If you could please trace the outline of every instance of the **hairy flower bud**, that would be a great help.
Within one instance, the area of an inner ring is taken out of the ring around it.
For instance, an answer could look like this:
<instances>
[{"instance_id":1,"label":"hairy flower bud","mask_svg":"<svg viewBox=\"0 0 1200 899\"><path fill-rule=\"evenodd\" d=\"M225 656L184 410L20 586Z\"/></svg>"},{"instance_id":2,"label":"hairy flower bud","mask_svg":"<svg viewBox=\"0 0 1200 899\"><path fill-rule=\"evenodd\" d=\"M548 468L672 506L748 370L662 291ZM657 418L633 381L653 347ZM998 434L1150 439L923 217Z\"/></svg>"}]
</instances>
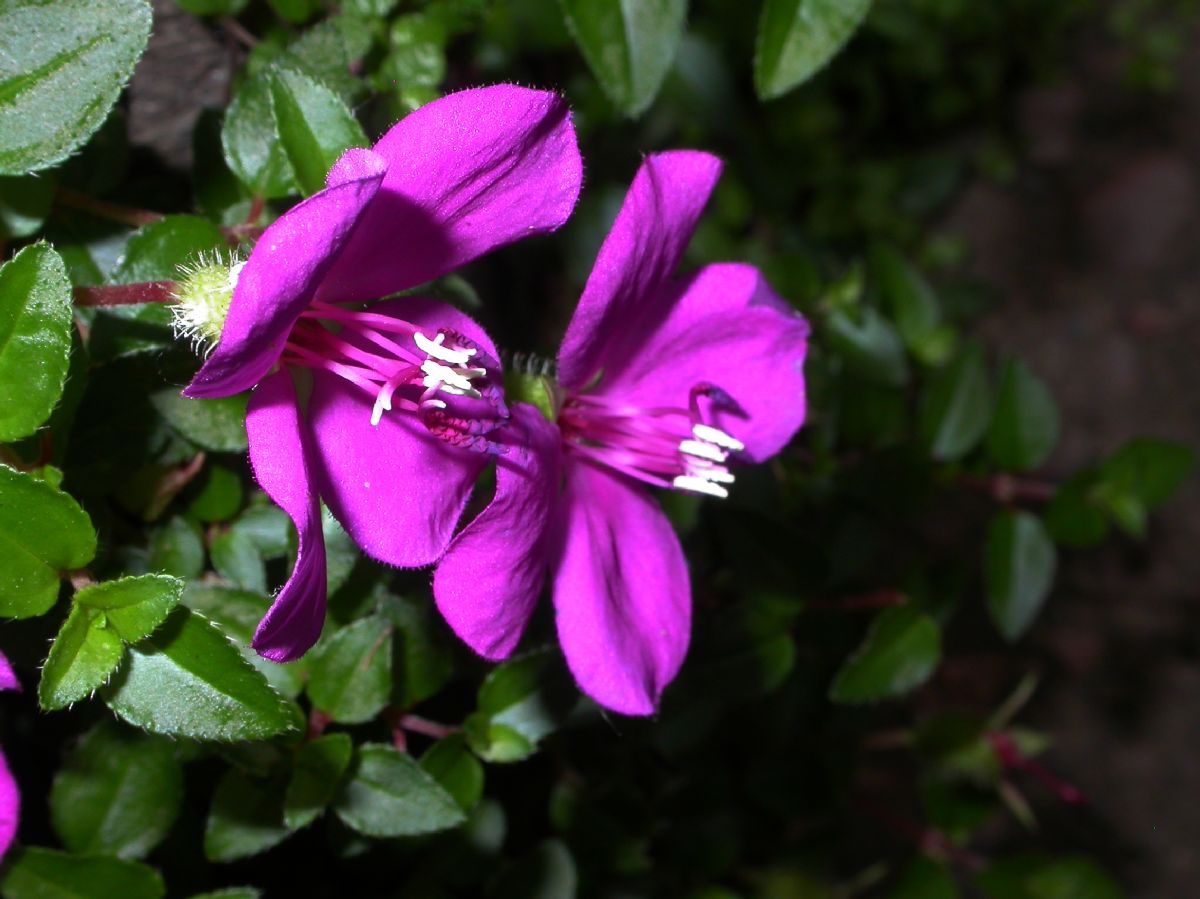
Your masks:
<instances>
[{"instance_id":1,"label":"hairy flower bud","mask_svg":"<svg viewBox=\"0 0 1200 899\"><path fill-rule=\"evenodd\" d=\"M239 273L245 264L217 251L210 255L201 255L194 261L180 267L181 275L173 291L175 302L171 307L173 315L173 327L177 337L189 339L197 350L202 349L207 354L219 341Z\"/></svg>"}]
</instances>

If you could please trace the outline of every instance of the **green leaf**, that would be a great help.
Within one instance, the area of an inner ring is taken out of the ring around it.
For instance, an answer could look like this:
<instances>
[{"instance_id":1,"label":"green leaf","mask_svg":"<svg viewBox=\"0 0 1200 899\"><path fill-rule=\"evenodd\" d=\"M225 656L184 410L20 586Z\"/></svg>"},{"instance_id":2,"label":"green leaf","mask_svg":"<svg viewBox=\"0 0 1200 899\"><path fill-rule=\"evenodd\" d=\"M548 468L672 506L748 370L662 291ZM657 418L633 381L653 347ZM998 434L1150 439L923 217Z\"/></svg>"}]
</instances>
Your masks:
<instances>
[{"instance_id":1,"label":"green leaf","mask_svg":"<svg viewBox=\"0 0 1200 899\"><path fill-rule=\"evenodd\" d=\"M1104 462L1098 473L1097 497L1109 510L1118 524L1134 536L1144 536L1144 515L1166 502L1191 474L1195 466L1195 452L1185 445L1152 438L1137 438L1120 449ZM1123 515L1122 500L1135 508L1141 515Z\"/></svg>"},{"instance_id":2,"label":"green leaf","mask_svg":"<svg viewBox=\"0 0 1200 899\"><path fill-rule=\"evenodd\" d=\"M1077 547L1093 546L1099 544L1108 535L1109 521L1104 508L1096 495L1097 475L1095 471L1083 471L1072 476L1059 487L1045 512L1045 522L1048 532L1056 543Z\"/></svg>"},{"instance_id":3,"label":"green leaf","mask_svg":"<svg viewBox=\"0 0 1200 899\"><path fill-rule=\"evenodd\" d=\"M937 373L932 379L923 398L920 426L923 439L934 458L940 461L952 461L962 458L978 444L987 428L991 417L992 398L984 351L977 343L966 348L954 362Z\"/></svg>"},{"instance_id":4,"label":"green leaf","mask_svg":"<svg viewBox=\"0 0 1200 899\"><path fill-rule=\"evenodd\" d=\"M986 446L989 456L1000 468L1017 471L1036 469L1049 455L1058 441L1059 433L1059 412L1052 395L1042 380L1038 377L1021 360L1013 358L1007 362L1001 376Z\"/></svg>"},{"instance_id":5,"label":"green leaf","mask_svg":"<svg viewBox=\"0 0 1200 899\"><path fill-rule=\"evenodd\" d=\"M465 737L461 734L453 734L438 741L428 748L419 760L420 766L438 782L455 800L465 812L469 812L479 801L482 796L484 781L484 770L482 764L468 751Z\"/></svg>"},{"instance_id":6,"label":"green leaf","mask_svg":"<svg viewBox=\"0 0 1200 899\"><path fill-rule=\"evenodd\" d=\"M282 783L250 777L235 767L225 772L217 787L204 833L204 852L207 859L216 862L229 862L255 855L281 842L291 833L283 822L283 798Z\"/></svg>"},{"instance_id":7,"label":"green leaf","mask_svg":"<svg viewBox=\"0 0 1200 899\"><path fill-rule=\"evenodd\" d=\"M0 176L0 239L9 240L31 236L40 230L52 207L55 189L55 178L48 176L31 176L21 177Z\"/></svg>"},{"instance_id":8,"label":"green leaf","mask_svg":"<svg viewBox=\"0 0 1200 899\"><path fill-rule=\"evenodd\" d=\"M189 899L261 899L261 892L258 888L252 887L229 887L222 889L193 895Z\"/></svg>"},{"instance_id":9,"label":"green leaf","mask_svg":"<svg viewBox=\"0 0 1200 899\"><path fill-rule=\"evenodd\" d=\"M38 691L39 702L43 710L49 711L63 708L89 695L107 682L124 657L124 645L116 632L108 627L103 614L75 605L56 636L43 666Z\"/></svg>"},{"instance_id":10,"label":"green leaf","mask_svg":"<svg viewBox=\"0 0 1200 899\"><path fill-rule=\"evenodd\" d=\"M370 720L389 702L392 686L392 648L393 626L381 616L369 616L336 631L323 639L313 651L307 693L314 706L329 715L333 721L350 725Z\"/></svg>"},{"instance_id":11,"label":"green leaf","mask_svg":"<svg viewBox=\"0 0 1200 899\"><path fill-rule=\"evenodd\" d=\"M944 865L925 856L918 856L909 863L892 892L888 894L888 899L959 899L961 894L953 876Z\"/></svg>"},{"instance_id":12,"label":"green leaf","mask_svg":"<svg viewBox=\"0 0 1200 899\"><path fill-rule=\"evenodd\" d=\"M202 534L197 524L180 516L176 516L152 532L147 563L150 569L182 578L195 578L200 576L204 567L205 553Z\"/></svg>"},{"instance_id":13,"label":"green leaf","mask_svg":"<svg viewBox=\"0 0 1200 899\"><path fill-rule=\"evenodd\" d=\"M175 0L176 4L185 10L195 15L215 15L237 16L245 7L250 0Z\"/></svg>"},{"instance_id":14,"label":"green leaf","mask_svg":"<svg viewBox=\"0 0 1200 899\"><path fill-rule=\"evenodd\" d=\"M758 96L765 100L776 98L806 81L827 64L857 30L871 6L871 0L766 0L759 25L754 67L754 80Z\"/></svg>"},{"instance_id":15,"label":"green leaf","mask_svg":"<svg viewBox=\"0 0 1200 899\"><path fill-rule=\"evenodd\" d=\"M393 22L389 32L389 50L374 81L382 92L400 89L402 97L412 96L415 90L433 90L446 78L446 30L440 22L428 15L417 13L398 16Z\"/></svg>"},{"instance_id":16,"label":"green leaf","mask_svg":"<svg viewBox=\"0 0 1200 899\"><path fill-rule=\"evenodd\" d=\"M942 321L939 301L932 288L924 278L899 252L889 245L880 244L872 247L870 259L872 271L881 295L903 341L912 352L921 347Z\"/></svg>"},{"instance_id":17,"label":"green leaf","mask_svg":"<svg viewBox=\"0 0 1200 899\"><path fill-rule=\"evenodd\" d=\"M221 137L227 163L231 171L255 194L270 199L288 196L298 191L299 187L295 171L279 138L273 106L270 76L264 73L243 82L226 111Z\"/></svg>"},{"instance_id":18,"label":"green leaf","mask_svg":"<svg viewBox=\"0 0 1200 899\"><path fill-rule=\"evenodd\" d=\"M0 443L9 442L33 433L48 417L62 394L71 348L72 292L63 261L48 244L39 243L25 248L0 268Z\"/></svg>"},{"instance_id":19,"label":"green leaf","mask_svg":"<svg viewBox=\"0 0 1200 899\"><path fill-rule=\"evenodd\" d=\"M79 606L103 612L109 626L127 643L134 643L147 637L156 630L179 603L184 585L183 580L167 575L151 574L124 578L87 587L75 594L74 601Z\"/></svg>"},{"instance_id":20,"label":"green leaf","mask_svg":"<svg viewBox=\"0 0 1200 899\"><path fill-rule=\"evenodd\" d=\"M402 695L397 698L398 704L406 708L436 694L448 682L453 670L453 661L444 637L444 624L438 619L430 603L386 595L381 603L381 613L386 615L396 627L402 638L403 650L401 654L403 669L398 679L402 685Z\"/></svg>"},{"instance_id":21,"label":"green leaf","mask_svg":"<svg viewBox=\"0 0 1200 899\"><path fill-rule=\"evenodd\" d=\"M925 682L935 670L941 654L941 634L937 622L910 604L888 608L873 620L862 644L843 664L832 685L830 699L842 703L863 703L905 694Z\"/></svg>"},{"instance_id":22,"label":"green leaf","mask_svg":"<svg viewBox=\"0 0 1200 899\"><path fill-rule=\"evenodd\" d=\"M284 800L284 823L292 830L301 828L312 822L332 801L353 756L353 744L349 735L342 733L330 733L306 743L296 753L291 777Z\"/></svg>"},{"instance_id":23,"label":"green leaf","mask_svg":"<svg viewBox=\"0 0 1200 899\"><path fill-rule=\"evenodd\" d=\"M244 497L244 489L242 479L238 472L224 464L208 464L193 486L197 492L192 496L187 506L186 513L190 518L203 522L223 522L232 519L241 507Z\"/></svg>"},{"instance_id":24,"label":"green leaf","mask_svg":"<svg viewBox=\"0 0 1200 899\"><path fill-rule=\"evenodd\" d=\"M588 65L611 101L627 115L633 117L643 112L655 98L671 65L683 31L687 10L687 0L620 0L616 2L595 2L591 0L560 0L568 28L581 50Z\"/></svg>"},{"instance_id":25,"label":"green leaf","mask_svg":"<svg viewBox=\"0 0 1200 899\"><path fill-rule=\"evenodd\" d=\"M129 657L116 678L104 689L104 699L111 709L128 722L152 732L226 742L263 739L291 730L296 726L289 706L268 684L264 676L255 669L214 625L184 608L178 608L150 638L129 648Z\"/></svg>"},{"instance_id":26,"label":"green leaf","mask_svg":"<svg viewBox=\"0 0 1200 899\"><path fill-rule=\"evenodd\" d=\"M1052 586L1057 560L1055 547L1042 522L1036 515L1022 511L1004 511L994 517L988 530L985 548L985 577L989 613L998 630L1009 640L1015 640L1025 632L1039 611Z\"/></svg>"},{"instance_id":27,"label":"green leaf","mask_svg":"<svg viewBox=\"0 0 1200 899\"><path fill-rule=\"evenodd\" d=\"M79 148L103 123L146 46L151 26L151 8L145 0L7 0L0 8L0 174L19 174L51 166Z\"/></svg>"},{"instance_id":28,"label":"green leaf","mask_svg":"<svg viewBox=\"0 0 1200 899\"><path fill-rule=\"evenodd\" d=\"M976 884L988 899L1122 899L1124 893L1108 874L1089 859L1078 857L1051 858L1034 855L1020 855L994 862L977 875Z\"/></svg>"},{"instance_id":29,"label":"green leaf","mask_svg":"<svg viewBox=\"0 0 1200 899\"><path fill-rule=\"evenodd\" d=\"M384 744L366 744L361 747L349 780L344 783L333 808L343 822L360 833L375 837L411 836L449 829L465 822L465 815L453 798L411 758Z\"/></svg>"},{"instance_id":30,"label":"green leaf","mask_svg":"<svg viewBox=\"0 0 1200 899\"><path fill-rule=\"evenodd\" d=\"M0 616L23 618L42 614L52 607L58 595L60 577L63 573L86 566L96 553L96 536L89 518L72 498L39 479L0 465L0 551L5 561L0 567Z\"/></svg>"},{"instance_id":31,"label":"green leaf","mask_svg":"<svg viewBox=\"0 0 1200 899\"><path fill-rule=\"evenodd\" d=\"M167 836L179 813L183 797L183 772L171 743L164 739L135 732L106 721L89 732L77 746L55 778L50 794L50 809L53 826L64 846L77 853L112 855L128 859L142 859Z\"/></svg>"},{"instance_id":32,"label":"green leaf","mask_svg":"<svg viewBox=\"0 0 1200 899\"><path fill-rule=\"evenodd\" d=\"M124 252L110 275L110 280L116 284L128 284L161 280L174 280L178 277L181 265L193 261L200 256L227 250L228 245L220 229L207 219L189 215L172 215L142 227L130 237Z\"/></svg>"},{"instance_id":33,"label":"green leaf","mask_svg":"<svg viewBox=\"0 0 1200 899\"><path fill-rule=\"evenodd\" d=\"M161 877L154 869L140 863L101 856L81 856L39 847L27 847L13 852L6 861L0 880L0 892L8 899L96 899L119 896L123 899L160 899L166 892Z\"/></svg>"},{"instance_id":34,"label":"green leaf","mask_svg":"<svg viewBox=\"0 0 1200 899\"><path fill-rule=\"evenodd\" d=\"M277 69L270 73L270 90L280 141L304 194L312 194L324 188L326 175L337 159L347 148L368 146L368 141L360 125L341 99L330 90L306 75L287 69Z\"/></svg>"},{"instance_id":35,"label":"green leaf","mask_svg":"<svg viewBox=\"0 0 1200 899\"><path fill-rule=\"evenodd\" d=\"M907 383L909 371L903 344L893 326L874 307L866 306L859 309L857 321L841 309L831 312L825 322L829 342L834 351L842 357L847 369L871 381L890 386L902 386Z\"/></svg>"},{"instance_id":36,"label":"green leaf","mask_svg":"<svg viewBox=\"0 0 1200 899\"><path fill-rule=\"evenodd\" d=\"M474 751L488 762L517 762L531 755L540 740L558 728L575 700L574 689L561 668L558 653L547 649L535 651L509 660L495 667L482 684L478 695L477 712L467 720L467 736Z\"/></svg>"},{"instance_id":37,"label":"green leaf","mask_svg":"<svg viewBox=\"0 0 1200 899\"><path fill-rule=\"evenodd\" d=\"M213 451L243 453L247 450L245 416L249 393L213 399L199 399L183 397L175 386L149 394L156 411L180 434L202 448Z\"/></svg>"}]
</instances>

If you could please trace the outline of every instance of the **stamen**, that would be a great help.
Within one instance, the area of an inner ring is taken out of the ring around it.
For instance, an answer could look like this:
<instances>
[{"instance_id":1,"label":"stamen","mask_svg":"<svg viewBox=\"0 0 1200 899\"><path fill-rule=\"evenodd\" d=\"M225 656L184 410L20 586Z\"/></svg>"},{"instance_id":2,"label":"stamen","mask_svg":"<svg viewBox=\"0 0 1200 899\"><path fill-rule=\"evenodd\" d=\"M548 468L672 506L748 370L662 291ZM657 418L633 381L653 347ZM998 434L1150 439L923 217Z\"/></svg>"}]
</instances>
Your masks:
<instances>
[{"instance_id":1,"label":"stamen","mask_svg":"<svg viewBox=\"0 0 1200 899\"><path fill-rule=\"evenodd\" d=\"M467 396L478 399L482 396L472 385L472 379L486 376L486 371L481 368L462 368L454 369L428 358L420 367L426 376L421 383L427 387L438 388L453 395Z\"/></svg>"},{"instance_id":2,"label":"stamen","mask_svg":"<svg viewBox=\"0 0 1200 899\"><path fill-rule=\"evenodd\" d=\"M728 458L728 454L708 443L688 439L680 442L679 451L683 454L719 463L723 463Z\"/></svg>"},{"instance_id":3,"label":"stamen","mask_svg":"<svg viewBox=\"0 0 1200 899\"><path fill-rule=\"evenodd\" d=\"M729 495L726 489L702 477L692 476L677 476L671 484L678 489L701 493L724 499Z\"/></svg>"},{"instance_id":4,"label":"stamen","mask_svg":"<svg viewBox=\"0 0 1200 899\"><path fill-rule=\"evenodd\" d=\"M745 449L745 445L740 441L720 429L701 423L695 423L692 428L693 435L700 440L739 453Z\"/></svg>"},{"instance_id":5,"label":"stamen","mask_svg":"<svg viewBox=\"0 0 1200 899\"><path fill-rule=\"evenodd\" d=\"M459 366L465 365L476 352L475 348L458 350L453 350L443 346L446 335L440 331L432 342L420 332L416 332L413 336L414 343L430 357Z\"/></svg>"}]
</instances>

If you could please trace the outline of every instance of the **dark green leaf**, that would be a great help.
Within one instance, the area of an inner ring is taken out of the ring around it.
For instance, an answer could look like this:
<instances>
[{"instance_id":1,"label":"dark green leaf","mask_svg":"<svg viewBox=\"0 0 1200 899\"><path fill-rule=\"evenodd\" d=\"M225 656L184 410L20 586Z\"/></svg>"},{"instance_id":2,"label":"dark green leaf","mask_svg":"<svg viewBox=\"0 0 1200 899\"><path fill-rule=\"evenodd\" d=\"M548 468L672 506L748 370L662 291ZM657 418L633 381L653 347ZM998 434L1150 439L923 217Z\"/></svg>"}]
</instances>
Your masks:
<instances>
[{"instance_id":1,"label":"dark green leaf","mask_svg":"<svg viewBox=\"0 0 1200 899\"><path fill-rule=\"evenodd\" d=\"M211 464L206 467L192 487L197 491L189 500L186 511L189 517L202 522L224 522L233 518L241 507L244 497L244 488L242 479L237 471L222 464Z\"/></svg>"},{"instance_id":2,"label":"dark green leaf","mask_svg":"<svg viewBox=\"0 0 1200 899\"><path fill-rule=\"evenodd\" d=\"M207 219L188 215L171 215L143 227L130 237L122 255L110 276L112 283L128 284L160 280L175 280L179 275L180 265L194 261L202 255L208 256L227 249L227 243L220 229Z\"/></svg>"},{"instance_id":3,"label":"dark green leaf","mask_svg":"<svg viewBox=\"0 0 1200 899\"><path fill-rule=\"evenodd\" d=\"M539 650L506 661L492 670L479 689L477 713L468 720L467 734L473 749L487 761L512 762L525 758L534 751L538 742L561 724L575 699L574 690L559 664L559 656L551 650Z\"/></svg>"},{"instance_id":4,"label":"dark green leaf","mask_svg":"<svg viewBox=\"0 0 1200 899\"><path fill-rule=\"evenodd\" d=\"M48 244L39 243L25 248L0 268L0 443L9 442L33 433L48 417L62 394L71 348L72 294L63 261Z\"/></svg>"},{"instance_id":5,"label":"dark green leaf","mask_svg":"<svg viewBox=\"0 0 1200 899\"><path fill-rule=\"evenodd\" d=\"M369 142L354 116L337 95L308 76L288 69L278 69L269 74L272 105L282 145L300 186L306 194L312 194L324 188L326 174L340 155L348 148L367 146Z\"/></svg>"},{"instance_id":6,"label":"dark green leaf","mask_svg":"<svg viewBox=\"0 0 1200 899\"><path fill-rule=\"evenodd\" d=\"M863 703L908 693L926 681L936 668L941 652L941 632L935 621L911 605L902 605L886 609L874 619L862 644L843 664L834 681L830 694L832 701L844 703Z\"/></svg>"},{"instance_id":7,"label":"dark green leaf","mask_svg":"<svg viewBox=\"0 0 1200 899\"><path fill-rule=\"evenodd\" d=\"M301 24L306 21L320 9L320 0L268 0L269 5L282 18L294 24Z\"/></svg>"},{"instance_id":8,"label":"dark green leaf","mask_svg":"<svg viewBox=\"0 0 1200 899\"><path fill-rule=\"evenodd\" d=\"M129 659L103 693L110 708L127 721L152 732L226 742L262 739L293 729L296 725L289 706L214 625L182 608L176 610L159 630L145 641L129 648Z\"/></svg>"},{"instance_id":9,"label":"dark green leaf","mask_svg":"<svg viewBox=\"0 0 1200 899\"><path fill-rule=\"evenodd\" d=\"M140 863L101 856L84 857L39 847L27 847L13 852L6 861L0 880L0 890L7 899L99 899L118 896L122 899L160 899L165 891L161 878L155 870Z\"/></svg>"},{"instance_id":10,"label":"dark green leaf","mask_svg":"<svg viewBox=\"0 0 1200 899\"><path fill-rule=\"evenodd\" d=\"M52 206L55 189L55 179L51 176L31 176L21 177L0 176L0 239L11 239L31 236L40 230Z\"/></svg>"},{"instance_id":11,"label":"dark green leaf","mask_svg":"<svg viewBox=\"0 0 1200 899\"><path fill-rule=\"evenodd\" d=\"M82 567L92 560L96 550L96 536L89 518L72 498L38 479L0 464L0 546L3 550L4 565L0 565L0 616L20 618L43 614L57 599L61 574Z\"/></svg>"},{"instance_id":12,"label":"dark green leaf","mask_svg":"<svg viewBox=\"0 0 1200 899\"><path fill-rule=\"evenodd\" d=\"M1143 537L1147 513L1163 504L1191 474L1195 465L1195 454L1191 448L1178 443L1150 438L1137 438L1120 449L1104 462L1098 473L1098 482L1093 489L1093 498L1106 508L1118 525L1133 536Z\"/></svg>"},{"instance_id":13,"label":"dark green leaf","mask_svg":"<svg viewBox=\"0 0 1200 899\"><path fill-rule=\"evenodd\" d=\"M778 97L807 80L828 63L855 32L871 7L871 0L766 0L760 21L754 67L755 87L760 98L767 99Z\"/></svg>"},{"instance_id":14,"label":"dark green leaf","mask_svg":"<svg viewBox=\"0 0 1200 899\"><path fill-rule=\"evenodd\" d=\"M450 794L464 811L470 811L481 799L484 783L484 769L480 762L468 751L465 737L461 734L453 734L433 744L420 758L420 765L429 774Z\"/></svg>"},{"instance_id":15,"label":"dark green leaf","mask_svg":"<svg viewBox=\"0 0 1200 899\"><path fill-rule=\"evenodd\" d=\"M244 81L226 111L222 134L222 142L228 167L254 194L270 199L287 196L299 190L297 178L286 151L279 139L273 106L270 75L265 73Z\"/></svg>"},{"instance_id":16,"label":"dark green leaf","mask_svg":"<svg viewBox=\"0 0 1200 899\"><path fill-rule=\"evenodd\" d=\"M284 802L284 821L287 827L293 830L304 827L316 818L333 799L352 758L353 746L350 736L341 732L324 735L303 745L296 754Z\"/></svg>"},{"instance_id":17,"label":"dark green leaf","mask_svg":"<svg viewBox=\"0 0 1200 899\"><path fill-rule=\"evenodd\" d=\"M409 707L437 693L451 676L453 668L452 659L434 610L429 603L387 595L381 603L381 611L394 623L402 638L402 655L403 670L397 674L402 686L402 696L398 697L398 705Z\"/></svg>"},{"instance_id":18,"label":"dark green leaf","mask_svg":"<svg viewBox=\"0 0 1200 899\"><path fill-rule=\"evenodd\" d=\"M870 306L861 308L858 321L842 310L832 311L826 320L827 334L831 348L844 359L847 369L867 379L889 386L902 386L908 381L908 366L903 345L893 326L874 308Z\"/></svg>"},{"instance_id":19,"label":"dark green leaf","mask_svg":"<svg viewBox=\"0 0 1200 899\"><path fill-rule=\"evenodd\" d=\"M172 744L164 739L134 732L107 721L90 731L78 745L55 778L50 795L50 813L56 833L68 849L78 853L115 855L121 858L141 859L165 838L180 811L183 795L183 773Z\"/></svg>"},{"instance_id":20,"label":"dark green leaf","mask_svg":"<svg viewBox=\"0 0 1200 899\"><path fill-rule=\"evenodd\" d=\"M234 767L225 772L216 790L204 833L204 854L210 861L229 862L255 855L281 842L290 832L283 822L283 795L281 782L252 778Z\"/></svg>"},{"instance_id":21,"label":"dark green leaf","mask_svg":"<svg viewBox=\"0 0 1200 899\"><path fill-rule=\"evenodd\" d=\"M0 174L19 174L47 167L63 159L79 147L101 126L147 44L151 22L150 5L144 0L56 0L52 4L35 0L8 0L0 8Z\"/></svg>"},{"instance_id":22,"label":"dark green leaf","mask_svg":"<svg viewBox=\"0 0 1200 899\"><path fill-rule=\"evenodd\" d=\"M1107 873L1089 859L1077 857L1052 858L1032 855L1021 855L992 863L977 876L976 883L988 899L1122 899L1124 893Z\"/></svg>"},{"instance_id":23,"label":"dark green leaf","mask_svg":"<svg viewBox=\"0 0 1200 899\"><path fill-rule=\"evenodd\" d=\"M187 579L199 577L203 570L205 555L202 533L196 523L177 515L152 532L147 565L152 570Z\"/></svg>"},{"instance_id":24,"label":"dark green leaf","mask_svg":"<svg viewBox=\"0 0 1200 899\"><path fill-rule=\"evenodd\" d=\"M919 349L941 323L941 311L938 299L932 288L920 273L890 245L879 244L871 249L871 269L881 295L902 339L911 352Z\"/></svg>"},{"instance_id":25,"label":"dark green leaf","mask_svg":"<svg viewBox=\"0 0 1200 899\"><path fill-rule=\"evenodd\" d=\"M104 613L108 625L127 643L134 643L147 637L165 621L168 615L179 603L184 585L182 580L166 575L152 574L125 578L85 587L74 598L77 605Z\"/></svg>"},{"instance_id":26,"label":"dark green leaf","mask_svg":"<svg viewBox=\"0 0 1200 899\"><path fill-rule=\"evenodd\" d=\"M1096 494L1097 476L1094 471L1085 471L1072 476L1059 487L1045 512L1045 522L1048 532L1057 543L1078 547L1098 545L1107 535L1109 526L1108 518Z\"/></svg>"},{"instance_id":27,"label":"dark green leaf","mask_svg":"<svg viewBox=\"0 0 1200 899\"><path fill-rule=\"evenodd\" d=\"M245 7L250 0L175 0L178 6L195 15L218 15L237 16Z\"/></svg>"},{"instance_id":28,"label":"dark green leaf","mask_svg":"<svg viewBox=\"0 0 1200 899\"><path fill-rule=\"evenodd\" d=\"M107 682L124 657L124 646L118 634L108 627L103 615L92 610L74 606L56 637L43 666L38 691L39 703L45 711L61 709L89 695Z\"/></svg>"},{"instance_id":29,"label":"dark green leaf","mask_svg":"<svg viewBox=\"0 0 1200 899\"><path fill-rule=\"evenodd\" d=\"M155 408L178 433L205 449L220 452L245 452L247 448L245 429L245 415L249 394L211 399L196 399L183 397L176 388L172 387L152 393L150 398Z\"/></svg>"},{"instance_id":30,"label":"dark green leaf","mask_svg":"<svg viewBox=\"0 0 1200 899\"><path fill-rule=\"evenodd\" d=\"M362 723L374 717L388 702L392 687L392 644L393 628L387 620L378 616L369 616L326 636L313 651L307 692L314 706L339 723Z\"/></svg>"},{"instance_id":31,"label":"dark green leaf","mask_svg":"<svg viewBox=\"0 0 1200 899\"><path fill-rule=\"evenodd\" d=\"M254 887L230 887L214 891L193 895L188 899L261 899L261 891Z\"/></svg>"},{"instance_id":32,"label":"dark green leaf","mask_svg":"<svg viewBox=\"0 0 1200 899\"><path fill-rule=\"evenodd\" d=\"M918 856L906 867L895 888L888 895L888 899L957 899L961 895L953 876L945 866L925 856Z\"/></svg>"},{"instance_id":33,"label":"dark green leaf","mask_svg":"<svg viewBox=\"0 0 1200 899\"><path fill-rule=\"evenodd\" d=\"M360 833L376 837L410 836L448 829L463 823L465 816L453 798L409 756L400 753L389 745L368 744L361 747L349 780L343 786L333 808L343 822Z\"/></svg>"},{"instance_id":34,"label":"dark green leaf","mask_svg":"<svg viewBox=\"0 0 1200 899\"><path fill-rule=\"evenodd\" d=\"M389 51L380 68L376 81L382 91L399 88L403 97L413 96L414 89L432 90L444 80L446 75L446 48L447 34L441 23L427 15L418 13L398 16L392 23L389 34Z\"/></svg>"},{"instance_id":35,"label":"dark green leaf","mask_svg":"<svg viewBox=\"0 0 1200 899\"><path fill-rule=\"evenodd\" d=\"M952 363L933 377L924 397L921 412L921 434L933 457L940 461L952 461L960 458L972 450L983 436L991 417L992 398L984 352L981 346L972 344Z\"/></svg>"},{"instance_id":36,"label":"dark green leaf","mask_svg":"<svg viewBox=\"0 0 1200 899\"><path fill-rule=\"evenodd\" d=\"M674 58L684 26L687 10L687 0L621 0L617 2L595 2L591 0L560 0L567 24L587 63L611 101L627 115L636 117L653 102Z\"/></svg>"},{"instance_id":37,"label":"dark green leaf","mask_svg":"<svg viewBox=\"0 0 1200 899\"><path fill-rule=\"evenodd\" d=\"M578 889L578 876L575 863L567 846L560 840L550 839L542 842L505 871L488 894L489 899L558 899L562 897L575 897Z\"/></svg>"},{"instance_id":38,"label":"dark green leaf","mask_svg":"<svg viewBox=\"0 0 1200 899\"><path fill-rule=\"evenodd\" d=\"M998 629L1008 640L1014 640L1024 633L1038 613L1052 586L1057 560L1055 547L1042 522L1036 515L1022 511L1003 511L993 518L988 530L985 551L985 573L989 614Z\"/></svg>"},{"instance_id":39,"label":"dark green leaf","mask_svg":"<svg viewBox=\"0 0 1200 899\"><path fill-rule=\"evenodd\" d=\"M999 467L1010 470L1023 471L1038 467L1052 451L1057 442L1059 434L1059 413L1053 397L1044 383L1020 359L1011 359L1006 364L1000 379L995 408L987 438L987 453Z\"/></svg>"}]
</instances>

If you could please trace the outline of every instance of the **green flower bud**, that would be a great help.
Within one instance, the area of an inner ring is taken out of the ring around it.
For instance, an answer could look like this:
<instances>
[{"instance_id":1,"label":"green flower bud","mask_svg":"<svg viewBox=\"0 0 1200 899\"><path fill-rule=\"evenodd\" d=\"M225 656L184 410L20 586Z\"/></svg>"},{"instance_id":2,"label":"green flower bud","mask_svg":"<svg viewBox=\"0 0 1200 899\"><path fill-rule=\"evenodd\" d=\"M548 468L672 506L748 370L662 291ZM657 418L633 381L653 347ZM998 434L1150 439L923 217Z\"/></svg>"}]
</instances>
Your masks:
<instances>
[{"instance_id":1,"label":"green flower bud","mask_svg":"<svg viewBox=\"0 0 1200 899\"><path fill-rule=\"evenodd\" d=\"M239 273L245 263L226 256L218 251L209 256L201 255L194 261L181 266L179 278L173 291L175 302L171 307L173 315L173 326L176 336L190 340L196 350L202 349L206 353L215 347L221 335Z\"/></svg>"}]
</instances>

